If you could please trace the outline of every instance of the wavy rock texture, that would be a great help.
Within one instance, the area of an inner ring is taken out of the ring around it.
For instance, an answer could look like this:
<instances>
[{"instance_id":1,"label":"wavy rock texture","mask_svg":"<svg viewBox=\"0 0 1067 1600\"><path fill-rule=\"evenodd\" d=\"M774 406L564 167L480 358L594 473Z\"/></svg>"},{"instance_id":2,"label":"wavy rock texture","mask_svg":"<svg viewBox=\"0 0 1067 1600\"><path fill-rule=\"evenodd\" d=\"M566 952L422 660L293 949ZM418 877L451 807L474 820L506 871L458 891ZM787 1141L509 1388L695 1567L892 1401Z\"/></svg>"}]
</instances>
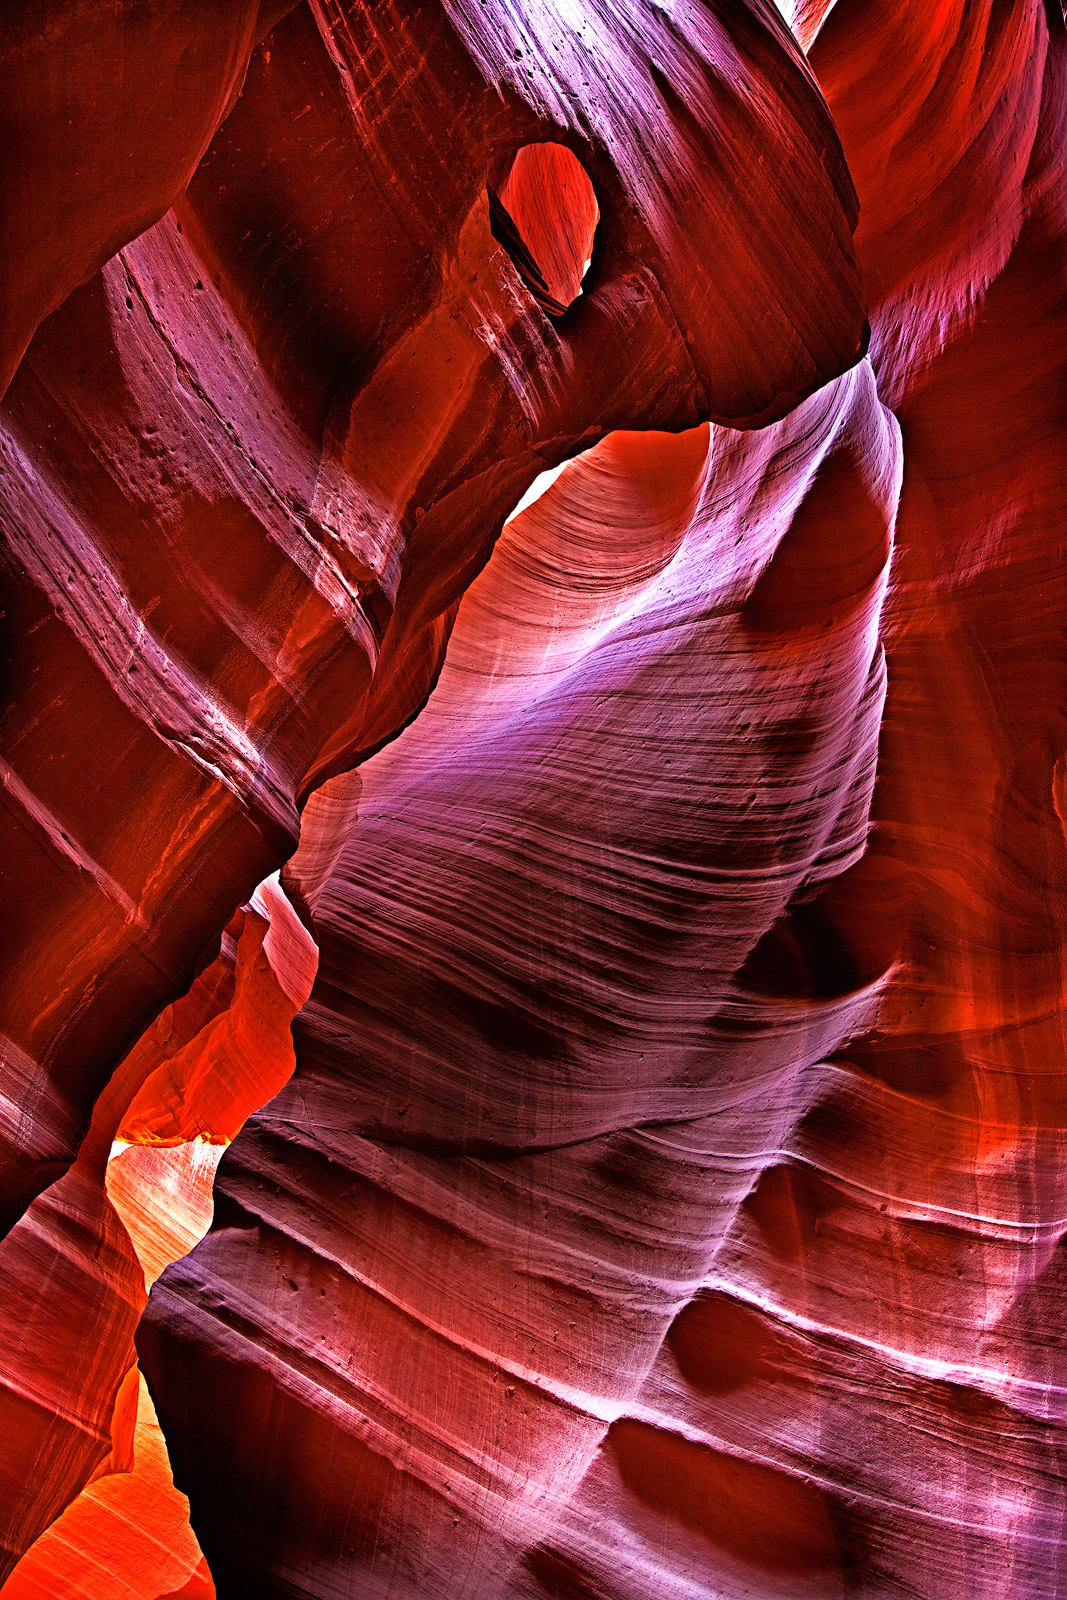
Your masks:
<instances>
[{"instance_id":1,"label":"wavy rock texture","mask_svg":"<svg viewBox=\"0 0 1067 1600\"><path fill-rule=\"evenodd\" d=\"M109 1073L77 1163L34 1201L5 1244L10 1281L36 1309L18 1402L37 1384L8 1486L14 1552L104 1466L10 1581L53 1585L98 1558L104 1486L128 1485L127 1518L171 1528L177 1593L447 1600L1061 1596L1064 1591L1064 897L1067 869L1063 656L1064 26L1054 5L801 3L792 19L837 125L861 203L855 242L871 312L870 361L849 242L853 197L816 84L769 7L465 7L433 12L300 6L261 38L239 98L173 210L67 298L31 343L8 395L6 496L17 664L5 790L19 847L7 856L20 915L10 1031L11 1215L69 1160ZM178 174L264 26L234 9L166 168ZM149 1445L131 1476L130 1338L149 1278L169 1260L136 1336L179 1490ZM227 1139L280 1083L221 1161L208 1236L206 1186L191 1138ZM584 163L599 207L591 267L576 298L593 213L563 149ZM149 1564L137 1600L162 1598L172 1574ZM209 946L258 878L258 899ZM192 989L142 1031L201 961Z\"/></svg>"},{"instance_id":2,"label":"wavy rock texture","mask_svg":"<svg viewBox=\"0 0 1067 1600\"><path fill-rule=\"evenodd\" d=\"M743 9L727 24L712 11L684 32L659 12L593 15L556 61L557 23L519 32L506 19L427 11L411 16L299 7L269 33L252 59L242 95L176 207L68 295L32 338L7 394L2 482L11 690L4 721L5 872L12 956L5 990L4 1193L10 1221L42 1190L4 1244L11 1313L22 1333L9 1360L6 1554L9 1564L101 1463L143 1296L141 1266L104 1185L105 1158L115 1136L153 1143L227 1137L291 1069L288 1021L300 1001L268 948L280 925L246 920L229 993L230 949L145 1034L143 1024L188 984L238 903L290 855L306 795L411 719L437 676L458 596L487 557L504 518L534 476L620 423L682 425L709 415L755 422L779 413L853 359L865 335L851 236L855 198L826 109L782 32ZM41 103L59 127L41 191L71 183L72 143L99 141L85 195L84 237L63 267L65 289L147 220L202 149L201 125L227 111L258 17L220 9L213 96L185 107L165 65L182 46L182 17L156 71L157 11L132 5L118 13L121 90L105 98L94 77ZM551 323L491 231L490 179L522 218L533 181L508 158L548 132L574 149L601 197L595 262L572 314ZM53 19L39 38L13 24L9 47L22 63L54 49L59 82L80 49L114 50L86 6ZM114 165L144 95L164 118L151 173ZM797 211L802 193L816 204L796 243L821 298L782 275L773 229ZM341 846L323 835L317 856L288 875L302 908ZM706 180L695 166L732 121L744 136ZM309 832L350 811L352 785L339 775ZM764 163L782 150L789 170L772 184ZM412 79L415 55L434 65Z\"/></svg>"},{"instance_id":3,"label":"wavy rock texture","mask_svg":"<svg viewBox=\"0 0 1067 1600\"><path fill-rule=\"evenodd\" d=\"M763 434L707 435L615 435L575 465L513 524L461 609L446 670L427 711L398 743L364 768L359 825L315 912L322 974L298 1028L298 1076L234 1145L218 1183L216 1232L157 1292L140 1344L219 1590L325 1593L497 1593L522 1554L546 1536L594 1459L607 1427L634 1400L671 1324L703 1279L764 1155L793 1123L807 1067L873 1017L880 964L819 1007L772 990L748 951L780 922L801 885L828 924L840 910L842 877L860 878L884 684L877 624L900 474L898 436L863 366ZM831 563L822 516L848 508L866 534ZM322 1500L312 1462L334 1460L345 1491ZM225 1393L237 1416L223 1436L208 1421ZM249 1482L248 1461L262 1462L272 1494ZM777 561L790 562L784 595L774 576ZM294 1322L287 1300L311 1308Z\"/></svg>"},{"instance_id":4,"label":"wavy rock texture","mask_svg":"<svg viewBox=\"0 0 1067 1600\"><path fill-rule=\"evenodd\" d=\"M8 1225L71 1161L108 1073L158 1010L187 988L201 954L242 900L292 853L307 793L390 737L420 709L439 669L455 604L531 479L612 429L771 419L854 360L866 334L851 237L855 200L830 119L796 52L757 5L710 7L682 26L654 5L590 11L582 27L546 11L521 22L473 6L366 11L324 3L291 11L254 52L241 95L176 206L72 293L35 333L6 396L2 488L11 694L1 734L9 941L0 1180ZM586 288L567 318L549 321L491 234L486 180L522 145L548 138L569 146L596 185L602 216ZM155 63L149 41L124 55L122 84L108 104L150 93L184 131L166 158L183 171L195 117ZM88 80L86 105L58 93L49 113L90 143L114 182L127 127ZM33 45L67 56L105 49L87 4ZM122 181L152 210L161 191L131 168ZM107 249L148 219L115 209ZM158 9L129 0L120 17L163 25ZM800 275L782 269L787 230ZM31 63L19 22L11 48ZM64 281L92 269L83 251Z\"/></svg>"}]
</instances>

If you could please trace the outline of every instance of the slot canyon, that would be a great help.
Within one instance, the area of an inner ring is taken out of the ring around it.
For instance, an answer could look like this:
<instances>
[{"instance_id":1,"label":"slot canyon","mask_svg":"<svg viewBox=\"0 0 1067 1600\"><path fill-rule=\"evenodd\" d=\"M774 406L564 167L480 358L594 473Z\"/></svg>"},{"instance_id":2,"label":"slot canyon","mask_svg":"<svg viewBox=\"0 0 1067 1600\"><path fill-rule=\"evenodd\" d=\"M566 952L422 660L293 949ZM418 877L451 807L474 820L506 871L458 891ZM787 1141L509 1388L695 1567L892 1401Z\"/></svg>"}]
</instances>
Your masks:
<instances>
[{"instance_id":1,"label":"slot canyon","mask_svg":"<svg viewBox=\"0 0 1067 1600\"><path fill-rule=\"evenodd\" d=\"M22 1600L1067 1600L1067 22L1058 0L13 0L0 9L4 104L0 318L0 938L0 1596Z\"/></svg>"}]
</instances>

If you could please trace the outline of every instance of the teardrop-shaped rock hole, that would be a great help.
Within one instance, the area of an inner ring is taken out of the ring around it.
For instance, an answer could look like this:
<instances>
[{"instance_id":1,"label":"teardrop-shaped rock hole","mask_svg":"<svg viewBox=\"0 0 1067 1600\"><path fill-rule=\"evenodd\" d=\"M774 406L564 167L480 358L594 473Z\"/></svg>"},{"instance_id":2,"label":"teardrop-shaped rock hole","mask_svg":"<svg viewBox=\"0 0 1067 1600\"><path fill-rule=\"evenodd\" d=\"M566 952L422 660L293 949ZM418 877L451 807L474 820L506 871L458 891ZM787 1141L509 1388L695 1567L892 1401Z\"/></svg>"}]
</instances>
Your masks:
<instances>
[{"instance_id":1,"label":"teardrop-shaped rock hole","mask_svg":"<svg viewBox=\"0 0 1067 1600\"><path fill-rule=\"evenodd\" d=\"M549 142L525 145L518 150L503 182L496 188L487 184L493 235L510 256L531 294L550 316L561 317L581 292L582 280L590 264L599 209L591 181L576 156L562 144Z\"/></svg>"}]
</instances>

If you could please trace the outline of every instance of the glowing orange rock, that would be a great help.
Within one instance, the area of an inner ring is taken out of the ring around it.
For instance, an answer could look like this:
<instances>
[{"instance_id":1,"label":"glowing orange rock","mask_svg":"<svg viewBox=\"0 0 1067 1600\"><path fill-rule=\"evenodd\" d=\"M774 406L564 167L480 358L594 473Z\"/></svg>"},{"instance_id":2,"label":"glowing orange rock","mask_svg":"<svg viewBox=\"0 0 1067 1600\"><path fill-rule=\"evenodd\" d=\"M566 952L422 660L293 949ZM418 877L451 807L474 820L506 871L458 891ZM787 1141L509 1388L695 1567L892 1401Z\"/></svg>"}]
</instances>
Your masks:
<instances>
[{"instance_id":1,"label":"glowing orange rock","mask_svg":"<svg viewBox=\"0 0 1067 1600\"><path fill-rule=\"evenodd\" d=\"M215 1591L188 1519L188 1502L173 1486L166 1449L143 1379L140 1386L132 1464L121 1471L98 1478L90 1484L29 1550L2 1589L4 1600L165 1600L174 1593L207 1600Z\"/></svg>"},{"instance_id":2,"label":"glowing orange rock","mask_svg":"<svg viewBox=\"0 0 1067 1600\"><path fill-rule=\"evenodd\" d=\"M153 1419L145 1420L144 1464L132 1439L136 1404L125 1404L134 1360L132 1337L148 1288L162 1269L193 1246L211 1222L211 1184L222 1147L250 1113L287 1081L294 1063L290 1021L309 991L317 959L316 947L277 883L266 883L233 922L218 957L123 1061L103 1097L75 1167L33 1204L0 1246L6 1325L0 1412L4 1434L2 1539L7 1572L88 1481L96 1477L30 1561L29 1576L18 1566L18 1583L60 1582L60 1573L83 1563L86 1584L111 1584L117 1597L132 1582L107 1535L107 1517L138 1518L144 1539L137 1600L150 1600L195 1566L183 1497L162 1486L166 1457ZM123 1473L130 1481L104 1489L99 1473ZM173 1550L169 1528L186 1527Z\"/></svg>"},{"instance_id":3,"label":"glowing orange rock","mask_svg":"<svg viewBox=\"0 0 1067 1600\"><path fill-rule=\"evenodd\" d=\"M225 1144L238 1132L250 1113L268 1100L290 1079L294 1064L289 1024L310 993L317 957L314 942L296 917L283 892L273 883L256 892L265 909L269 897L271 921L258 915L247 916L237 945L232 994L225 1008L187 1041L170 1031L172 1024L165 1013L123 1065L122 1078L147 1072L122 1117L116 1137L132 1144L179 1144L196 1138ZM148 1066L153 1055L164 1057L157 1067Z\"/></svg>"}]
</instances>

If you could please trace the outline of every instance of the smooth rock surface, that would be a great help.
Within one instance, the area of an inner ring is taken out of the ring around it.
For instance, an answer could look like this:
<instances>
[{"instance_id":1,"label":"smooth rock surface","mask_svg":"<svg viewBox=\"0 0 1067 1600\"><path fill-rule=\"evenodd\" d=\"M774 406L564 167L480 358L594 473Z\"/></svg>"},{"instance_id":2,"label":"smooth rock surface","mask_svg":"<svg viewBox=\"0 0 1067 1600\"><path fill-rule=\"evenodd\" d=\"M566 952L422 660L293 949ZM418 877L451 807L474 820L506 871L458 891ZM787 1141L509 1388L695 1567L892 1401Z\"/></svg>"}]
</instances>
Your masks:
<instances>
[{"instance_id":1,"label":"smooth rock surface","mask_svg":"<svg viewBox=\"0 0 1067 1600\"><path fill-rule=\"evenodd\" d=\"M532 4L79 4L0 23L15 131L0 470L8 689L0 732L5 934L0 1411L0 1516L12 1600L204 1600L205 1596L338 1600L1056 1600L1067 1591L1064 1531L1067 772L1063 630L1066 34L1059 5L1031 0L798 0L740 0L670 7L630 0ZM133 1333L170 1454L136 1388Z\"/></svg>"}]
</instances>

